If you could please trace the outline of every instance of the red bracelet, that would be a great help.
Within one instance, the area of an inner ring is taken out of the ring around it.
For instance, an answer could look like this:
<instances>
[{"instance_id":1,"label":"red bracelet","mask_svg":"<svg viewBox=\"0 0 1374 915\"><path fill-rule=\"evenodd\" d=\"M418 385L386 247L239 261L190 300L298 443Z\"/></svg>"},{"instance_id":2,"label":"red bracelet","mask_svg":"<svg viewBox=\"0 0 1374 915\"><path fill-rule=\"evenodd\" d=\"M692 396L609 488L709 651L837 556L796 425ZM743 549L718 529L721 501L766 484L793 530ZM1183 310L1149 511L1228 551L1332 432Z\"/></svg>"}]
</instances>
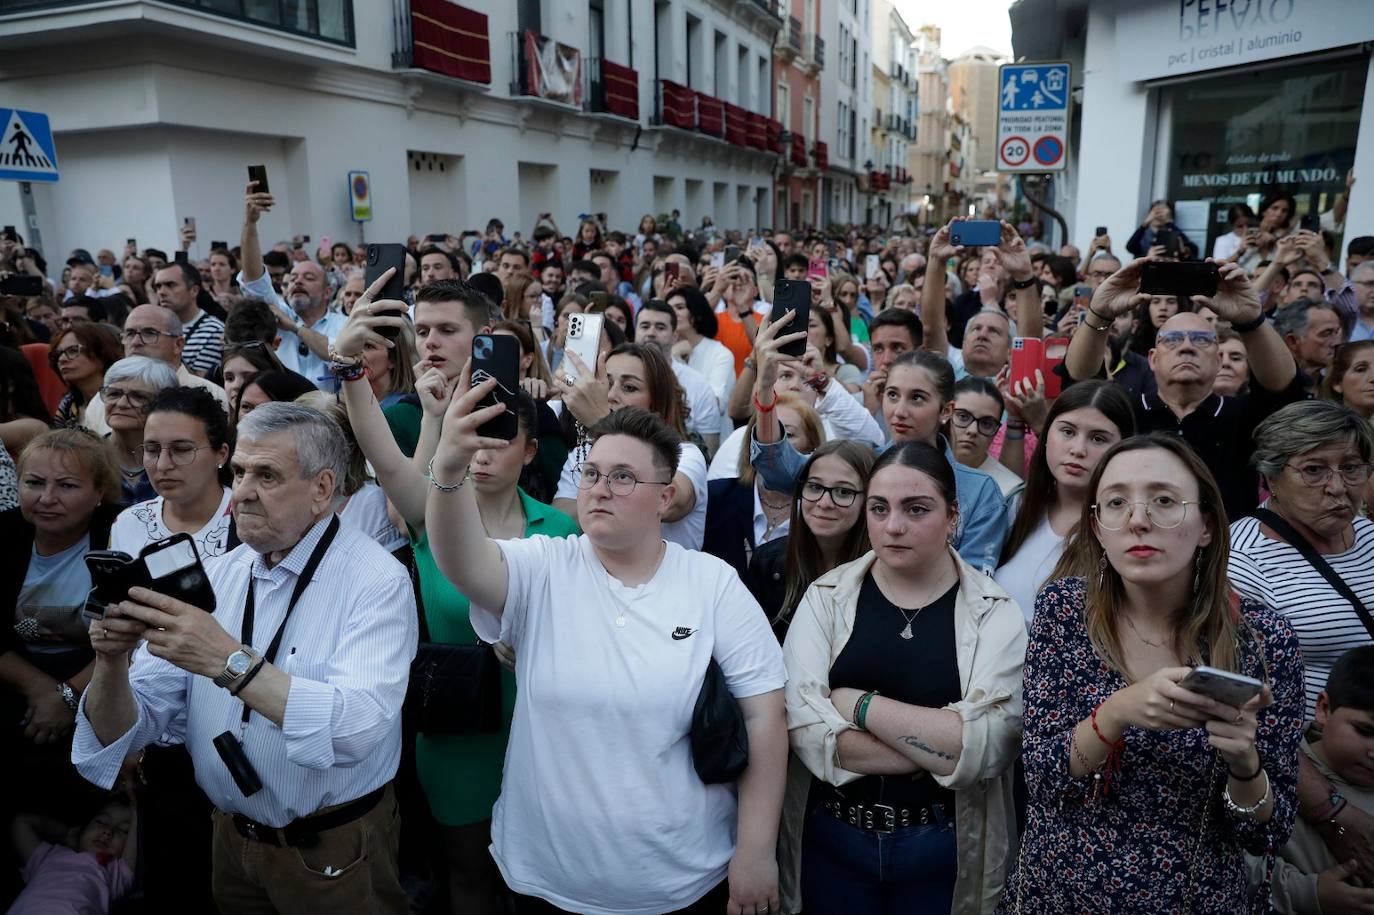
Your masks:
<instances>
[{"instance_id":1,"label":"red bracelet","mask_svg":"<svg viewBox=\"0 0 1374 915\"><path fill-rule=\"evenodd\" d=\"M762 414L767 414L772 412L776 406L776 401L772 404L765 406L758 400L756 392L753 396L753 403L757 411Z\"/></svg>"},{"instance_id":2,"label":"red bracelet","mask_svg":"<svg viewBox=\"0 0 1374 915\"><path fill-rule=\"evenodd\" d=\"M1097 780L1101 795L1109 795L1112 778L1119 773L1121 766L1121 758L1125 745L1123 736L1114 741L1107 739L1100 729L1097 722L1097 713L1106 700L1102 701L1093 710L1090 716L1090 722L1094 733L1100 741L1108 747L1108 753L1101 771L1093 776Z\"/></svg>"}]
</instances>

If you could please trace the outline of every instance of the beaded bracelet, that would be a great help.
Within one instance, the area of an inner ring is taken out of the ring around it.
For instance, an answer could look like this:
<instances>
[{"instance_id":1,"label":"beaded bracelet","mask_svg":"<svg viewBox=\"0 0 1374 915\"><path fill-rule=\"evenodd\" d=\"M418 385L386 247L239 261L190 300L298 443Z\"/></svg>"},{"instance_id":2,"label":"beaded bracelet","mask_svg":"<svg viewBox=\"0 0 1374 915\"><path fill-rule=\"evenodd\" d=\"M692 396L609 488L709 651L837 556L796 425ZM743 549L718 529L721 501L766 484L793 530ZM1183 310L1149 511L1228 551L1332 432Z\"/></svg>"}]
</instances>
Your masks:
<instances>
[{"instance_id":1,"label":"beaded bracelet","mask_svg":"<svg viewBox=\"0 0 1374 915\"><path fill-rule=\"evenodd\" d=\"M460 490L465 484L469 478L469 473L465 473L461 479L455 484L444 484L433 477L434 467L434 458L431 458L427 466L425 478L437 490L444 493L451 493Z\"/></svg>"},{"instance_id":2,"label":"beaded bracelet","mask_svg":"<svg viewBox=\"0 0 1374 915\"><path fill-rule=\"evenodd\" d=\"M855 724L860 731L867 731L866 724L866 714L872 699L879 694L876 690L867 692L861 697L856 706L855 715Z\"/></svg>"}]
</instances>

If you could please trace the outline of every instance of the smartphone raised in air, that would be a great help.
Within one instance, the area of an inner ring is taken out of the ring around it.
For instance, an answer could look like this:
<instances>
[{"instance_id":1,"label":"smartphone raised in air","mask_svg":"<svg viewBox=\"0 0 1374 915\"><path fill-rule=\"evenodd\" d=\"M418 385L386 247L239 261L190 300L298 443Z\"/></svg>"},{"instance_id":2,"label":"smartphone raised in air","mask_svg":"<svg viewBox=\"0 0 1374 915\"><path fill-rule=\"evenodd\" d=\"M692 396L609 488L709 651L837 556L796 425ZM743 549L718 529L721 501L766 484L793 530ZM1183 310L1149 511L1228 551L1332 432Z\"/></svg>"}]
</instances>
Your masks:
<instances>
[{"instance_id":1,"label":"smartphone raised in air","mask_svg":"<svg viewBox=\"0 0 1374 915\"><path fill-rule=\"evenodd\" d=\"M799 332L806 332L809 328L809 316L811 304L811 285L808 281L780 279L775 281L774 298L769 317L769 324L781 320L788 311L794 312L792 319L776 336L778 337ZM805 337L783 345L778 349L781 353L796 358L804 356L807 342Z\"/></svg>"},{"instance_id":2,"label":"smartphone raised in air","mask_svg":"<svg viewBox=\"0 0 1374 915\"><path fill-rule=\"evenodd\" d=\"M257 182L252 192L268 194L270 191L265 165L249 165L247 169L250 182Z\"/></svg>"},{"instance_id":3,"label":"smartphone raised in air","mask_svg":"<svg viewBox=\"0 0 1374 915\"><path fill-rule=\"evenodd\" d=\"M950 241L952 245L973 246L995 246L1001 243L1001 223L994 220L964 220L952 222L950 229Z\"/></svg>"},{"instance_id":4,"label":"smartphone raised in air","mask_svg":"<svg viewBox=\"0 0 1374 915\"><path fill-rule=\"evenodd\" d=\"M516 403L519 386L519 369L520 347L518 339L508 334L479 334L473 337L471 360L471 385L475 386L490 378L496 379L496 387L477 407L481 408L501 403L507 407L504 412L480 426L476 432L482 436L513 441L518 431Z\"/></svg>"},{"instance_id":5,"label":"smartphone raised in air","mask_svg":"<svg viewBox=\"0 0 1374 915\"><path fill-rule=\"evenodd\" d=\"M566 355L569 351L576 354L588 371L592 372L596 370L604 319L603 314L575 313L568 316L569 325L565 341L565 357L559 365L558 374L576 379L580 372Z\"/></svg>"}]
</instances>

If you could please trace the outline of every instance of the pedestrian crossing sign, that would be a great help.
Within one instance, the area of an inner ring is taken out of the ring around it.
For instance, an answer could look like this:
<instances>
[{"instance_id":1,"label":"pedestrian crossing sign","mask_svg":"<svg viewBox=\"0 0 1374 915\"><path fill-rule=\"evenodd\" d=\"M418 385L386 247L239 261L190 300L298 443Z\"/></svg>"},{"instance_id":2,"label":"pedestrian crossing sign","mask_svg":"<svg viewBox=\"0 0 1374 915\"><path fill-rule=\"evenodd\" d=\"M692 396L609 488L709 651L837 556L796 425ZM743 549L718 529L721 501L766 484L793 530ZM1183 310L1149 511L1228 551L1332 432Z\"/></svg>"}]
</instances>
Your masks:
<instances>
[{"instance_id":1,"label":"pedestrian crossing sign","mask_svg":"<svg viewBox=\"0 0 1374 915\"><path fill-rule=\"evenodd\" d=\"M0 108L0 125L4 125L0 138L0 180L43 182L55 182L59 180L56 152L48 118L45 114L11 109Z\"/></svg>"}]
</instances>

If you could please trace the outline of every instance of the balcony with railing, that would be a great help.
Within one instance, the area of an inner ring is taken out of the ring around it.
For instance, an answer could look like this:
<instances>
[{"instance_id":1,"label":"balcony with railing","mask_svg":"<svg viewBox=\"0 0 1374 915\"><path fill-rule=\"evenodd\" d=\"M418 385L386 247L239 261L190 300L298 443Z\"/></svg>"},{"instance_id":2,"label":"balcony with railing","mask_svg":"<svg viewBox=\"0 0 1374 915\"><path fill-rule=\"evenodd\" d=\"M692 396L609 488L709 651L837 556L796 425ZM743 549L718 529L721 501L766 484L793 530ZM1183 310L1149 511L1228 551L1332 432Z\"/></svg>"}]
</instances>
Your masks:
<instances>
[{"instance_id":1,"label":"balcony with railing","mask_svg":"<svg viewBox=\"0 0 1374 915\"><path fill-rule=\"evenodd\" d=\"M590 112L609 114L635 121L639 121L638 76L637 71L602 58L589 58L586 62L587 79L586 110Z\"/></svg>"},{"instance_id":2,"label":"balcony with railing","mask_svg":"<svg viewBox=\"0 0 1374 915\"><path fill-rule=\"evenodd\" d=\"M162 0L155 4L128 3L116 4L94 0L0 0L0 17L15 13L44 12L42 17L27 19L26 24L51 22L47 27L61 31L69 28L69 23L54 14L80 12L88 9L106 11L113 6L122 7L115 17L147 24L154 18L148 15L148 6L183 8L227 20L351 48L355 47L355 20L352 0ZM223 43L228 36L211 25L191 26ZM0 26L0 36L10 35L9 26ZM180 37L172 35L171 42L176 43ZM106 21L105 27L108 31L113 22Z\"/></svg>"},{"instance_id":3,"label":"balcony with railing","mask_svg":"<svg viewBox=\"0 0 1374 915\"><path fill-rule=\"evenodd\" d=\"M416 68L460 80L489 85L491 81L491 59L488 20L485 14L442 0L394 0L393 11L395 43L392 58L393 67L400 69Z\"/></svg>"},{"instance_id":4,"label":"balcony with railing","mask_svg":"<svg viewBox=\"0 0 1374 915\"><path fill-rule=\"evenodd\" d=\"M656 123L684 130L695 130L697 126L696 101L696 93L691 88L672 81L659 79L658 83Z\"/></svg>"},{"instance_id":5,"label":"balcony with railing","mask_svg":"<svg viewBox=\"0 0 1374 915\"><path fill-rule=\"evenodd\" d=\"M825 40L818 34L812 33L806 36L805 49L806 62L808 70L814 75L823 70L825 63Z\"/></svg>"},{"instance_id":6,"label":"balcony with railing","mask_svg":"<svg viewBox=\"0 0 1374 915\"><path fill-rule=\"evenodd\" d=\"M790 151L789 160L792 165L798 168L805 168L809 163L807 152L805 136L799 132L791 132L790 137Z\"/></svg>"},{"instance_id":7,"label":"balcony with railing","mask_svg":"<svg viewBox=\"0 0 1374 915\"><path fill-rule=\"evenodd\" d=\"M582 68L583 62L580 50L529 30L510 33L514 77L510 86L510 95L528 97L581 109L584 101Z\"/></svg>"},{"instance_id":8,"label":"balcony with railing","mask_svg":"<svg viewBox=\"0 0 1374 915\"><path fill-rule=\"evenodd\" d=\"M797 17L789 16L786 21L786 34L776 45L777 56L784 61L790 61L801 55L803 51L803 40L802 23Z\"/></svg>"},{"instance_id":9,"label":"balcony with railing","mask_svg":"<svg viewBox=\"0 0 1374 915\"><path fill-rule=\"evenodd\" d=\"M828 154L828 144L822 141L816 141L813 146L812 152L814 164L817 169L822 170L828 169L829 165Z\"/></svg>"},{"instance_id":10,"label":"balcony with railing","mask_svg":"<svg viewBox=\"0 0 1374 915\"><path fill-rule=\"evenodd\" d=\"M869 181L869 186L873 191L880 192L889 190L891 186L891 178L886 172L875 170L870 172Z\"/></svg>"}]
</instances>

